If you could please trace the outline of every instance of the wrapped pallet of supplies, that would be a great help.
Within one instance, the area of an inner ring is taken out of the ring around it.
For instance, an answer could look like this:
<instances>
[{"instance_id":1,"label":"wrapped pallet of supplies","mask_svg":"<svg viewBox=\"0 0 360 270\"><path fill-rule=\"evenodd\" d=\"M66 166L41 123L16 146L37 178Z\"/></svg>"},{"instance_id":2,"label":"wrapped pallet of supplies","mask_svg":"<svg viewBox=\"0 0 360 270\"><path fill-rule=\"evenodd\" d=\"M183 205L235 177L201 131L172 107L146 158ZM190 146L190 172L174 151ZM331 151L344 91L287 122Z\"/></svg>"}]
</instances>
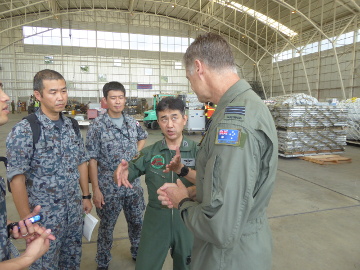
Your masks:
<instances>
[{"instance_id":1,"label":"wrapped pallet of supplies","mask_svg":"<svg viewBox=\"0 0 360 270\"><path fill-rule=\"evenodd\" d=\"M296 94L292 95L288 95L271 98L268 107L274 119L275 124L277 128L279 145L279 155L286 157L292 157L330 153L339 152L343 152L346 144L346 135L345 130L347 115L347 110L336 106L325 105L320 103L314 98L305 94Z\"/></svg>"},{"instance_id":2,"label":"wrapped pallet of supplies","mask_svg":"<svg viewBox=\"0 0 360 270\"><path fill-rule=\"evenodd\" d=\"M360 98L353 97L355 98L344 100L339 103L339 107L344 108L348 110L347 122L346 135L347 140L356 141L360 141Z\"/></svg>"}]
</instances>

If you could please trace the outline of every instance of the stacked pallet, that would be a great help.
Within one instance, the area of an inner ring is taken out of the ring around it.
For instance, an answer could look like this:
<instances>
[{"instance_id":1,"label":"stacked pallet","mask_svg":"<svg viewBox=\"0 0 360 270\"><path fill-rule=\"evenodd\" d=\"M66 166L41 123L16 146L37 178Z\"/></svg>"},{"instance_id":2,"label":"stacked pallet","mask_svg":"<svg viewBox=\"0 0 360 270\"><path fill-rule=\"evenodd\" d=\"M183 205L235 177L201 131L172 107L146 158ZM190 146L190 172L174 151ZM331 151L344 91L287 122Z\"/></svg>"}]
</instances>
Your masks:
<instances>
[{"instance_id":1,"label":"stacked pallet","mask_svg":"<svg viewBox=\"0 0 360 270\"><path fill-rule=\"evenodd\" d=\"M311 162L323 165L337 164L350 163L352 162L351 158L349 158L337 155L317 155L315 156L308 156L300 157L300 159L306 160Z\"/></svg>"},{"instance_id":2,"label":"stacked pallet","mask_svg":"<svg viewBox=\"0 0 360 270\"><path fill-rule=\"evenodd\" d=\"M360 98L351 98L353 99L348 99L340 102L339 106L348 110L347 122L346 135L348 141L360 142Z\"/></svg>"},{"instance_id":3,"label":"stacked pallet","mask_svg":"<svg viewBox=\"0 0 360 270\"><path fill-rule=\"evenodd\" d=\"M345 109L334 106L325 105L321 105L312 97L303 94L289 95L277 97L271 99L272 103L267 105L274 119L278 134L279 150L279 155L286 157L294 157L314 155L328 153L343 152L346 144L346 131L345 131L347 111Z\"/></svg>"}]
</instances>

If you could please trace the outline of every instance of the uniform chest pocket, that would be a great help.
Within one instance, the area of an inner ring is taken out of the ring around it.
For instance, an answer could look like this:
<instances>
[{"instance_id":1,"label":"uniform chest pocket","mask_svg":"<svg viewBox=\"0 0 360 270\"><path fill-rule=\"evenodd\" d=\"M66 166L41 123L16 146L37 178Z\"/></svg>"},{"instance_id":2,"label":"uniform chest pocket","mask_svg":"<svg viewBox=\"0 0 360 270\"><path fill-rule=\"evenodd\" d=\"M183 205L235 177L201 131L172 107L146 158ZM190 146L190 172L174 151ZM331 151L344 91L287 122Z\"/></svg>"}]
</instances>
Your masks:
<instances>
[{"instance_id":1,"label":"uniform chest pocket","mask_svg":"<svg viewBox=\"0 0 360 270\"><path fill-rule=\"evenodd\" d=\"M108 143L106 142L110 142L116 139L115 138L115 137L113 133L111 132L107 132L109 133L103 133L101 140L103 142Z\"/></svg>"},{"instance_id":2,"label":"uniform chest pocket","mask_svg":"<svg viewBox=\"0 0 360 270\"><path fill-rule=\"evenodd\" d=\"M61 156L57 149L56 148L53 142L49 141L47 142L40 142L35 145L31 167L33 168L35 173L40 176L43 175L50 175L54 174L57 170L59 166Z\"/></svg>"},{"instance_id":3,"label":"uniform chest pocket","mask_svg":"<svg viewBox=\"0 0 360 270\"><path fill-rule=\"evenodd\" d=\"M57 153L55 153L55 147L54 143L50 141L51 142L40 142L35 145L34 154L34 159L43 159L55 154L59 154Z\"/></svg>"}]
</instances>

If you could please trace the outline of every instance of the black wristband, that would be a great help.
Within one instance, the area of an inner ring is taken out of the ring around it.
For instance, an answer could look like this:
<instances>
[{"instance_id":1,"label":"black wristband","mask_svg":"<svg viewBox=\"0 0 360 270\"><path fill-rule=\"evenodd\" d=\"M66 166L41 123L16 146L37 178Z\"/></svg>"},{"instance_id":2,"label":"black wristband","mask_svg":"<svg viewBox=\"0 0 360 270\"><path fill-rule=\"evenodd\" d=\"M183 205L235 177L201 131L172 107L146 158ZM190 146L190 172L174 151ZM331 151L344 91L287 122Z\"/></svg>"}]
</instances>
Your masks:
<instances>
[{"instance_id":1,"label":"black wristband","mask_svg":"<svg viewBox=\"0 0 360 270\"><path fill-rule=\"evenodd\" d=\"M188 175L189 171L189 169L185 164L181 169L180 174L176 174L180 177L183 177L187 175Z\"/></svg>"},{"instance_id":2,"label":"black wristband","mask_svg":"<svg viewBox=\"0 0 360 270\"><path fill-rule=\"evenodd\" d=\"M91 199L91 194L84 196L82 196L82 199Z\"/></svg>"},{"instance_id":3,"label":"black wristband","mask_svg":"<svg viewBox=\"0 0 360 270\"><path fill-rule=\"evenodd\" d=\"M185 203L187 201L195 201L191 199L192 198L186 197L182 199L178 204L178 209L180 210L181 207L183 203Z\"/></svg>"}]
</instances>

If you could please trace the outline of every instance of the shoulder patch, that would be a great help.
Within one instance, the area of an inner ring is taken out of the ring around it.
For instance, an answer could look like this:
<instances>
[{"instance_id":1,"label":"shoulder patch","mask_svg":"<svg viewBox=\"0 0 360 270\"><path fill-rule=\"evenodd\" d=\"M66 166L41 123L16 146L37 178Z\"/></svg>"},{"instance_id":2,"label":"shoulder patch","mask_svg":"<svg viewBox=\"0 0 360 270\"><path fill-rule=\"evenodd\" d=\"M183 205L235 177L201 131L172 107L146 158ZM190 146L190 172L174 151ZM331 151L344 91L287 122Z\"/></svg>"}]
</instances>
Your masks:
<instances>
[{"instance_id":1,"label":"shoulder patch","mask_svg":"<svg viewBox=\"0 0 360 270\"><path fill-rule=\"evenodd\" d=\"M241 130L237 129L229 129L217 128L217 135L215 140L215 144L222 145L236 146L243 147L245 143L246 138L246 134L245 133L241 133Z\"/></svg>"},{"instance_id":2,"label":"shoulder patch","mask_svg":"<svg viewBox=\"0 0 360 270\"><path fill-rule=\"evenodd\" d=\"M151 158L151 166L156 169L160 169L165 166L165 160L163 156L161 155L156 155Z\"/></svg>"},{"instance_id":3,"label":"shoulder patch","mask_svg":"<svg viewBox=\"0 0 360 270\"><path fill-rule=\"evenodd\" d=\"M135 162L141 157L145 155L141 152L139 153L135 156L133 157L132 161Z\"/></svg>"}]
</instances>

